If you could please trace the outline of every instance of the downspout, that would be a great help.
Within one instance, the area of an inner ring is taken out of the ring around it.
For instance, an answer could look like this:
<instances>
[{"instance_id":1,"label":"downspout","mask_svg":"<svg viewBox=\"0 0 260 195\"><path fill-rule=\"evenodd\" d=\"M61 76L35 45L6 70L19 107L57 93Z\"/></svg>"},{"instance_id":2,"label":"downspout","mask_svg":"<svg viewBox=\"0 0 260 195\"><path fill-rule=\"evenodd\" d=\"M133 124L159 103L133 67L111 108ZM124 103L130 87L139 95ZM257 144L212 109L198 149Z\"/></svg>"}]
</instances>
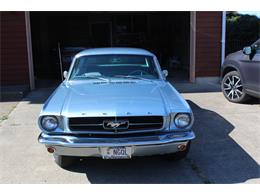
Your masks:
<instances>
[{"instance_id":1,"label":"downspout","mask_svg":"<svg viewBox=\"0 0 260 195\"><path fill-rule=\"evenodd\" d=\"M190 12L190 53L190 65L189 69L190 69L189 73L190 77L189 75L190 82L194 83L196 78L195 72L196 60L196 13L197 12L194 11Z\"/></svg>"},{"instance_id":2,"label":"downspout","mask_svg":"<svg viewBox=\"0 0 260 195\"><path fill-rule=\"evenodd\" d=\"M225 49L226 33L226 11L223 11L222 14L222 31L221 46L221 65L222 65L225 59Z\"/></svg>"},{"instance_id":3,"label":"downspout","mask_svg":"<svg viewBox=\"0 0 260 195\"><path fill-rule=\"evenodd\" d=\"M30 20L30 13L27 11L25 11L25 17L26 33L27 49L28 64L29 68L29 76L30 86L30 90L31 90L35 89L34 74L33 62L32 49L31 31Z\"/></svg>"}]
</instances>

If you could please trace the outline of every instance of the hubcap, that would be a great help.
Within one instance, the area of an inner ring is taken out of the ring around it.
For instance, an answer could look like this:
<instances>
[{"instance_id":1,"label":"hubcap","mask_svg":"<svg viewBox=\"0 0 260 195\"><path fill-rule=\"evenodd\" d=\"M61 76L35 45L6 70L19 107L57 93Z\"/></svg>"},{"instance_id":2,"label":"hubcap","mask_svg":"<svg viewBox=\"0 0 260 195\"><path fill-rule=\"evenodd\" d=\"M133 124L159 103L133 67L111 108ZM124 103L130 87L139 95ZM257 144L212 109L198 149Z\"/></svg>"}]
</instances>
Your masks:
<instances>
[{"instance_id":1,"label":"hubcap","mask_svg":"<svg viewBox=\"0 0 260 195\"><path fill-rule=\"evenodd\" d=\"M224 92L227 96L228 98L232 100L236 100L240 98L243 94L242 90L243 88L240 77L233 75L228 77L227 77L225 81L224 82L224 87L223 85Z\"/></svg>"}]
</instances>

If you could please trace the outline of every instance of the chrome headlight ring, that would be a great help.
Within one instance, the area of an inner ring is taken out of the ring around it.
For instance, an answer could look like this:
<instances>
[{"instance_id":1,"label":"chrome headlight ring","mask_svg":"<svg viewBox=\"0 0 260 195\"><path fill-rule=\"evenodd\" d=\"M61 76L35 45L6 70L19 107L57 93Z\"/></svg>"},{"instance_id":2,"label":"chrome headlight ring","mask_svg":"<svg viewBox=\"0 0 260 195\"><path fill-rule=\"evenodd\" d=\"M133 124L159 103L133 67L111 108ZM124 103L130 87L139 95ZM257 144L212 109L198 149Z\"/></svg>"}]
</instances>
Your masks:
<instances>
[{"instance_id":1,"label":"chrome headlight ring","mask_svg":"<svg viewBox=\"0 0 260 195\"><path fill-rule=\"evenodd\" d=\"M174 123L174 125L178 128L183 129L191 125L192 123L192 117L190 113L177 113L174 117L172 121L170 122Z\"/></svg>"},{"instance_id":2,"label":"chrome headlight ring","mask_svg":"<svg viewBox=\"0 0 260 195\"><path fill-rule=\"evenodd\" d=\"M43 116L41 119L40 124L43 129L47 131L52 131L56 129L59 125L59 122L56 116Z\"/></svg>"}]
</instances>

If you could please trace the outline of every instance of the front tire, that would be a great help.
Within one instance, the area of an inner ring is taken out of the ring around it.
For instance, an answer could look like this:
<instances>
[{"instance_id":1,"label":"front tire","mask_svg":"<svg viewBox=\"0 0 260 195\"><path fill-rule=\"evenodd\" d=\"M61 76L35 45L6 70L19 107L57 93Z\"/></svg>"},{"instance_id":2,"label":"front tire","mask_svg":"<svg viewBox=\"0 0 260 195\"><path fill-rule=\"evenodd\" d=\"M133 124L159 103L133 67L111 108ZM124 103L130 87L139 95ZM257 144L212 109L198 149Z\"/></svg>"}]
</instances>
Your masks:
<instances>
[{"instance_id":1,"label":"front tire","mask_svg":"<svg viewBox=\"0 0 260 195\"><path fill-rule=\"evenodd\" d=\"M78 158L70 156L66 156L56 155L54 153L54 157L56 164L63 168L67 168L71 166L76 163L77 159Z\"/></svg>"},{"instance_id":2,"label":"front tire","mask_svg":"<svg viewBox=\"0 0 260 195\"><path fill-rule=\"evenodd\" d=\"M227 100L234 103L241 103L245 102L248 98L248 96L245 92L245 91L241 78L240 74L236 71L232 71L228 73L224 76L224 77L221 84L221 88L224 95Z\"/></svg>"}]
</instances>

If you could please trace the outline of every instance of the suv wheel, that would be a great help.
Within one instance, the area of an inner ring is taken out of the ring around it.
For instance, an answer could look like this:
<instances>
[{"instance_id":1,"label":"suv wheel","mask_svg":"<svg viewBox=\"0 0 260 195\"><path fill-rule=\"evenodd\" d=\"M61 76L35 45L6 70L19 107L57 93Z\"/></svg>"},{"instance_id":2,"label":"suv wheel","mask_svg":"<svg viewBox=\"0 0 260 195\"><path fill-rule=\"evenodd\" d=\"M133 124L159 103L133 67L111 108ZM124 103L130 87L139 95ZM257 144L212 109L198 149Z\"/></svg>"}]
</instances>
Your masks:
<instances>
[{"instance_id":1,"label":"suv wheel","mask_svg":"<svg viewBox=\"0 0 260 195\"><path fill-rule=\"evenodd\" d=\"M248 96L245 92L244 89L240 74L236 71L232 71L228 73L224 76L221 86L222 90L222 91L227 100L228 100L231 102L237 103L241 103L247 100Z\"/></svg>"}]
</instances>

